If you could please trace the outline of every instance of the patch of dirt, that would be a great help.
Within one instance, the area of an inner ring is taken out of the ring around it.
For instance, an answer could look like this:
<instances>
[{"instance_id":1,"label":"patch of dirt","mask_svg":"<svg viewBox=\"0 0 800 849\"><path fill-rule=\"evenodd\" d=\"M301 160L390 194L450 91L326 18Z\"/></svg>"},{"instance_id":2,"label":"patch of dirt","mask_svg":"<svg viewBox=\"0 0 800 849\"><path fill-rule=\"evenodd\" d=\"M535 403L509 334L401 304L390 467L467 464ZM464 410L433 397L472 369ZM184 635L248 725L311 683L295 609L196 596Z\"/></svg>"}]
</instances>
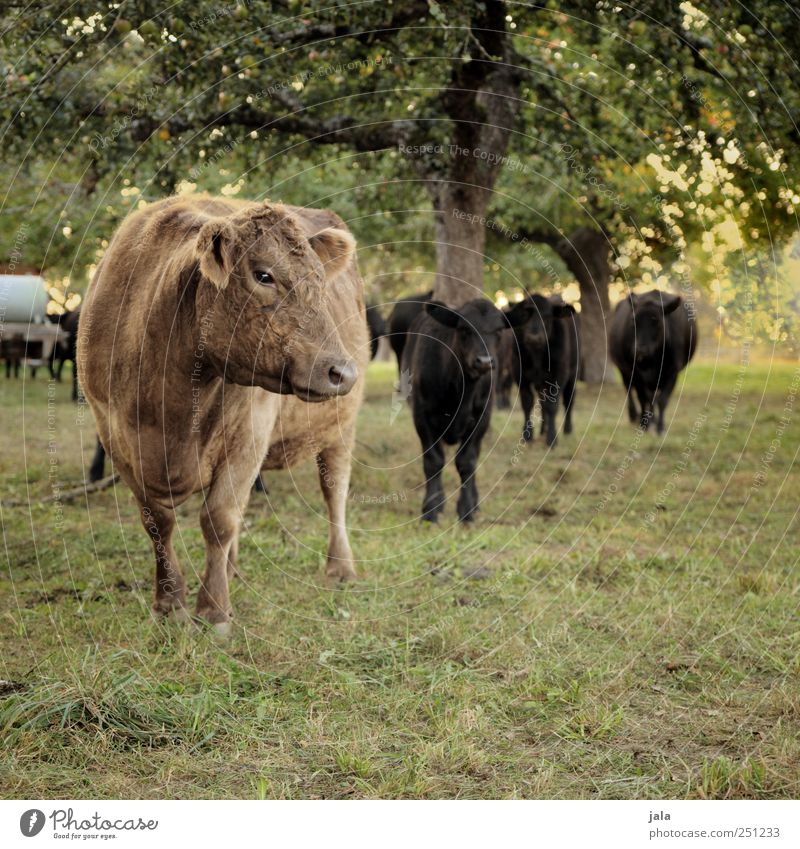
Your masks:
<instances>
[{"instance_id":1,"label":"patch of dirt","mask_svg":"<svg viewBox=\"0 0 800 849\"><path fill-rule=\"evenodd\" d=\"M141 580L135 580L130 583L127 582L123 579L119 579L114 585L114 589L121 592L136 592L144 590L148 588L149 584L147 581Z\"/></svg>"},{"instance_id":2,"label":"patch of dirt","mask_svg":"<svg viewBox=\"0 0 800 849\"><path fill-rule=\"evenodd\" d=\"M26 685L22 683L5 680L0 680L0 698L6 698L15 693L25 689Z\"/></svg>"}]
</instances>

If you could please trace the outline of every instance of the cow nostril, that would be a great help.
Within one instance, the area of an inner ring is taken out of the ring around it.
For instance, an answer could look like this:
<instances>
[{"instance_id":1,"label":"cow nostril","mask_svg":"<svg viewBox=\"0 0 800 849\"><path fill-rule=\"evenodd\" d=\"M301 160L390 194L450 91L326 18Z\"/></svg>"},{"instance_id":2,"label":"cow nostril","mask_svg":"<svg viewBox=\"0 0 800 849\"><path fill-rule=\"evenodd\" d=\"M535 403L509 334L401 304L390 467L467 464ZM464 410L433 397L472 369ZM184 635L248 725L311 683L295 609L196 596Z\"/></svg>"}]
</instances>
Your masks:
<instances>
[{"instance_id":1,"label":"cow nostril","mask_svg":"<svg viewBox=\"0 0 800 849\"><path fill-rule=\"evenodd\" d=\"M357 370L354 364L349 362L331 366L329 370L329 378L332 385L336 387L340 387L354 383L357 376Z\"/></svg>"}]
</instances>

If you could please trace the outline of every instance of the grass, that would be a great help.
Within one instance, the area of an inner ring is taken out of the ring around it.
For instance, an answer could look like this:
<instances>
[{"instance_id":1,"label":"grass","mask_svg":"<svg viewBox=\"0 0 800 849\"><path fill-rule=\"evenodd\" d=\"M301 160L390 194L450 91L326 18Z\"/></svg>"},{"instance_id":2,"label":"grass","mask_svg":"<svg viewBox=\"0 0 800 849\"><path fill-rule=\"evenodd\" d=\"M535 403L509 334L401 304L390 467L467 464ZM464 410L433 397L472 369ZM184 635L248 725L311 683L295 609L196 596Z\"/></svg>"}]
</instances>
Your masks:
<instances>
[{"instance_id":1,"label":"grass","mask_svg":"<svg viewBox=\"0 0 800 849\"><path fill-rule=\"evenodd\" d=\"M313 466L268 476L269 496L254 497L248 509L233 597L237 627L229 644L149 619L152 574L150 549L124 486L65 503L41 503L54 489L80 480L94 444L90 414L70 404L68 382L49 391L47 381L0 381L0 465L5 501L30 501L30 506L1 507L3 542L0 713L0 789L4 797L287 798L349 797L795 798L800 791L800 570L798 566L798 375L796 363L722 365L700 361L692 366L672 401L667 435L640 434L627 422L620 386L580 387L575 433L548 452L541 442L520 446L521 412L498 412L484 444L479 480L483 506L474 527L454 526L457 478L451 463L446 470L447 509L438 528L419 525L421 462L409 412L392 400L393 367L373 364L361 419L349 510L351 538L363 580L350 588L330 589L320 577L327 529ZM204 563L195 500L180 510L178 551L194 592Z\"/></svg>"}]
</instances>

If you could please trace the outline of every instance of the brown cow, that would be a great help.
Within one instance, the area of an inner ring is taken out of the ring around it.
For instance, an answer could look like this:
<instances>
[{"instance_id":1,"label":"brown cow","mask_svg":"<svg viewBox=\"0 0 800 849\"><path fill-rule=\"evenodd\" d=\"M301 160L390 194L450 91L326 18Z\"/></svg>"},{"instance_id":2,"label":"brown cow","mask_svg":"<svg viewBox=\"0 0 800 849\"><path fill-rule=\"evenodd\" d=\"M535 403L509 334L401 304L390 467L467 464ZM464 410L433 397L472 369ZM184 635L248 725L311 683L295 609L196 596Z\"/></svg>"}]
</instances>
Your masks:
<instances>
[{"instance_id":1,"label":"brown cow","mask_svg":"<svg viewBox=\"0 0 800 849\"><path fill-rule=\"evenodd\" d=\"M355 575L343 520L355 418L361 397L368 350L362 283L354 258L355 241L341 220L331 212L207 197L166 199L129 216L115 235L94 276L82 310L78 346L84 392L95 416L100 439L139 503L142 521L154 547L156 566L154 612L186 616L186 585L172 544L176 508L194 493L204 491L200 522L206 545L207 565L197 601L197 615L226 633L232 615L227 581L236 568L238 531L252 484L263 463L273 468L315 453L331 522L327 574L344 580Z\"/></svg>"}]
</instances>

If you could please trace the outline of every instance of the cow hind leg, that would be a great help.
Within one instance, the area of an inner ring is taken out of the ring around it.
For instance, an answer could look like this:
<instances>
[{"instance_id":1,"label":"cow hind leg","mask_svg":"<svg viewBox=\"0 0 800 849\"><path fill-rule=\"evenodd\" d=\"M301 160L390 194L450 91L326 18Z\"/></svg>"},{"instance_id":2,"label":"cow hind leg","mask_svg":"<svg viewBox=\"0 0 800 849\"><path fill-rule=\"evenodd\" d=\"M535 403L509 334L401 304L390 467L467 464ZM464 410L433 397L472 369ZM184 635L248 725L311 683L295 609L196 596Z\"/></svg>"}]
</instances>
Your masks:
<instances>
[{"instance_id":1,"label":"cow hind leg","mask_svg":"<svg viewBox=\"0 0 800 849\"><path fill-rule=\"evenodd\" d=\"M543 422L546 426L546 442L549 447L555 446L557 440L556 429L556 415L558 407L557 399L555 402L551 401L544 402L542 405L543 417Z\"/></svg>"},{"instance_id":2,"label":"cow hind leg","mask_svg":"<svg viewBox=\"0 0 800 849\"><path fill-rule=\"evenodd\" d=\"M320 484L328 511L329 527L329 537L326 564L326 576L339 581L349 581L357 578L346 526L346 509L351 467L351 448L343 443L321 450L317 457L317 462Z\"/></svg>"},{"instance_id":3,"label":"cow hind leg","mask_svg":"<svg viewBox=\"0 0 800 849\"><path fill-rule=\"evenodd\" d=\"M140 511L140 518L153 546L156 562L156 578L153 605L154 616L163 616L173 614L179 619L186 619L185 592L185 580L177 559L172 542L176 521L174 510L159 505L155 506L143 504Z\"/></svg>"},{"instance_id":4,"label":"cow hind leg","mask_svg":"<svg viewBox=\"0 0 800 849\"><path fill-rule=\"evenodd\" d=\"M89 482L96 482L104 478L106 452L99 438L96 441L96 447L94 456L89 469Z\"/></svg>"},{"instance_id":5,"label":"cow hind leg","mask_svg":"<svg viewBox=\"0 0 800 849\"><path fill-rule=\"evenodd\" d=\"M565 410L564 431L565 434L571 434L573 429L572 424L572 410L575 398L576 390L576 386L574 380L565 386L564 395L564 406Z\"/></svg>"}]
</instances>

